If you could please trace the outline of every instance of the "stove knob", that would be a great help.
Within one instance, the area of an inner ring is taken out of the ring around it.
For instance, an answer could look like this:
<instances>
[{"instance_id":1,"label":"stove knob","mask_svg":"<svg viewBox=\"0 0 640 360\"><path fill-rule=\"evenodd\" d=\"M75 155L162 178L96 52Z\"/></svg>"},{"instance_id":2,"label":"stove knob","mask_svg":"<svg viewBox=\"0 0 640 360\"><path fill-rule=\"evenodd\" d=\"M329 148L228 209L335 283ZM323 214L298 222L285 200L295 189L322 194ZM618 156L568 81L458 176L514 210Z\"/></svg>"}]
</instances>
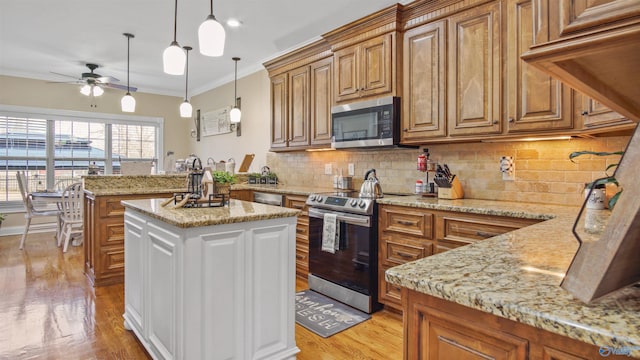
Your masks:
<instances>
[{"instance_id":1,"label":"stove knob","mask_svg":"<svg viewBox=\"0 0 640 360\"><path fill-rule=\"evenodd\" d=\"M358 202L358 200L356 199L352 199L350 202L351 207L356 207L356 206Z\"/></svg>"},{"instance_id":2,"label":"stove knob","mask_svg":"<svg viewBox=\"0 0 640 360\"><path fill-rule=\"evenodd\" d=\"M363 199L362 199L360 199L358 203L358 206L363 209L364 207L365 209L366 203Z\"/></svg>"},{"instance_id":3,"label":"stove knob","mask_svg":"<svg viewBox=\"0 0 640 360\"><path fill-rule=\"evenodd\" d=\"M309 200L309 201L313 202L316 198L316 195L310 195Z\"/></svg>"},{"instance_id":4,"label":"stove knob","mask_svg":"<svg viewBox=\"0 0 640 360\"><path fill-rule=\"evenodd\" d=\"M319 194L316 198L317 203L318 202L322 202L323 201L323 197L320 195Z\"/></svg>"}]
</instances>

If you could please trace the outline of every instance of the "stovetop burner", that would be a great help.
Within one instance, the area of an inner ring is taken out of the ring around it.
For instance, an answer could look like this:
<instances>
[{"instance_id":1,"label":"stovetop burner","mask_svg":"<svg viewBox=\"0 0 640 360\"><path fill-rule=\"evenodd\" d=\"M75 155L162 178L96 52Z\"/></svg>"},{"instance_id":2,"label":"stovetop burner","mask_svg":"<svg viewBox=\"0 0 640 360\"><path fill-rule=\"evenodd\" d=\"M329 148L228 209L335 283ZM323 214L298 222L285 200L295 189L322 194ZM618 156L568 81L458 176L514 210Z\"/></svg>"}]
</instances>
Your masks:
<instances>
[{"instance_id":1,"label":"stovetop burner","mask_svg":"<svg viewBox=\"0 0 640 360\"><path fill-rule=\"evenodd\" d=\"M312 207L367 215L371 215L374 213L375 199L367 198L358 198L359 194L358 191L352 190L336 190L334 191L310 194L306 202L307 205Z\"/></svg>"}]
</instances>

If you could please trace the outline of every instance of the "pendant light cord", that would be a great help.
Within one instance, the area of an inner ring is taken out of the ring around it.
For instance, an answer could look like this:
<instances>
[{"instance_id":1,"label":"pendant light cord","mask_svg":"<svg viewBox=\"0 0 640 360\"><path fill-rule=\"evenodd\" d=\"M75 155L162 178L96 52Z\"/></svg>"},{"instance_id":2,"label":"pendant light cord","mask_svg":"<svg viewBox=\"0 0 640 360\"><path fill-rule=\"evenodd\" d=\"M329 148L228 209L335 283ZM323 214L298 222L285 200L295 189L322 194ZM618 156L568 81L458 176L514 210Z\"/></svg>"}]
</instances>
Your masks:
<instances>
[{"instance_id":1,"label":"pendant light cord","mask_svg":"<svg viewBox=\"0 0 640 360\"><path fill-rule=\"evenodd\" d=\"M188 47L185 47L186 50L186 64L185 77L186 75L185 84L185 101L188 101L188 89L189 61L189 49L186 49Z\"/></svg>"},{"instance_id":2,"label":"pendant light cord","mask_svg":"<svg viewBox=\"0 0 640 360\"><path fill-rule=\"evenodd\" d=\"M234 86L234 107L237 107L237 64L240 59L239 57L233 57L232 60L234 60L235 64Z\"/></svg>"},{"instance_id":3,"label":"pendant light cord","mask_svg":"<svg viewBox=\"0 0 640 360\"><path fill-rule=\"evenodd\" d=\"M177 42L177 15L178 5L178 1L176 0L175 3L174 20L174 42Z\"/></svg>"},{"instance_id":4,"label":"pendant light cord","mask_svg":"<svg viewBox=\"0 0 640 360\"><path fill-rule=\"evenodd\" d=\"M127 34L125 35L127 38L127 94L131 93L130 92L130 40L131 34Z\"/></svg>"},{"instance_id":5,"label":"pendant light cord","mask_svg":"<svg viewBox=\"0 0 640 360\"><path fill-rule=\"evenodd\" d=\"M212 3L213 5L213 0L210 0L210 14L213 15L213 7Z\"/></svg>"}]
</instances>

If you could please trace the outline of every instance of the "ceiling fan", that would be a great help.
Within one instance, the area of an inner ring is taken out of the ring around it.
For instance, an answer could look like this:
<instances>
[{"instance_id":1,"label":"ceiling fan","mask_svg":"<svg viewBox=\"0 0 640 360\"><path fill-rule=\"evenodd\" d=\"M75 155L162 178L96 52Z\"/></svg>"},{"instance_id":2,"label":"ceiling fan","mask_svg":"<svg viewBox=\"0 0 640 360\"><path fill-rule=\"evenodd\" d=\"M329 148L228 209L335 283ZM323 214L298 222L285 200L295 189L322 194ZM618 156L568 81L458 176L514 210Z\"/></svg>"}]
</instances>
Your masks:
<instances>
[{"instance_id":1,"label":"ceiling fan","mask_svg":"<svg viewBox=\"0 0 640 360\"><path fill-rule=\"evenodd\" d=\"M138 89L134 87L129 87L114 83L119 81L117 78L109 76L103 76L94 72L100 66L92 63L87 63L86 66L91 72L83 72L80 78L70 83L84 84L79 91L84 95L89 96L101 96L104 92L104 87L113 88L131 92L135 92ZM63 76L75 78L74 76L53 72L51 73Z\"/></svg>"}]
</instances>

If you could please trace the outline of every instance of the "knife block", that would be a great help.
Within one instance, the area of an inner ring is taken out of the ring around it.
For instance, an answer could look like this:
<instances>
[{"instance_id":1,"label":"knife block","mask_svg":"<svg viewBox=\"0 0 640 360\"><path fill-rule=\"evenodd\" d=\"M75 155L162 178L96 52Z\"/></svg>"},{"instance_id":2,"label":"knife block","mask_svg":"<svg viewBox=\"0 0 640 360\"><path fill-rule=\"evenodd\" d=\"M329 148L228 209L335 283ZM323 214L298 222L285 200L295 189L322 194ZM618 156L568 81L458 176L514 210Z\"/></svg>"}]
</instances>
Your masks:
<instances>
[{"instance_id":1,"label":"knife block","mask_svg":"<svg viewBox=\"0 0 640 360\"><path fill-rule=\"evenodd\" d=\"M451 187L447 188L441 187L438 188L438 199L459 199L464 197L463 187L459 181L457 176L454 176L451 183Z\"/></svg>"}]
</instances>

